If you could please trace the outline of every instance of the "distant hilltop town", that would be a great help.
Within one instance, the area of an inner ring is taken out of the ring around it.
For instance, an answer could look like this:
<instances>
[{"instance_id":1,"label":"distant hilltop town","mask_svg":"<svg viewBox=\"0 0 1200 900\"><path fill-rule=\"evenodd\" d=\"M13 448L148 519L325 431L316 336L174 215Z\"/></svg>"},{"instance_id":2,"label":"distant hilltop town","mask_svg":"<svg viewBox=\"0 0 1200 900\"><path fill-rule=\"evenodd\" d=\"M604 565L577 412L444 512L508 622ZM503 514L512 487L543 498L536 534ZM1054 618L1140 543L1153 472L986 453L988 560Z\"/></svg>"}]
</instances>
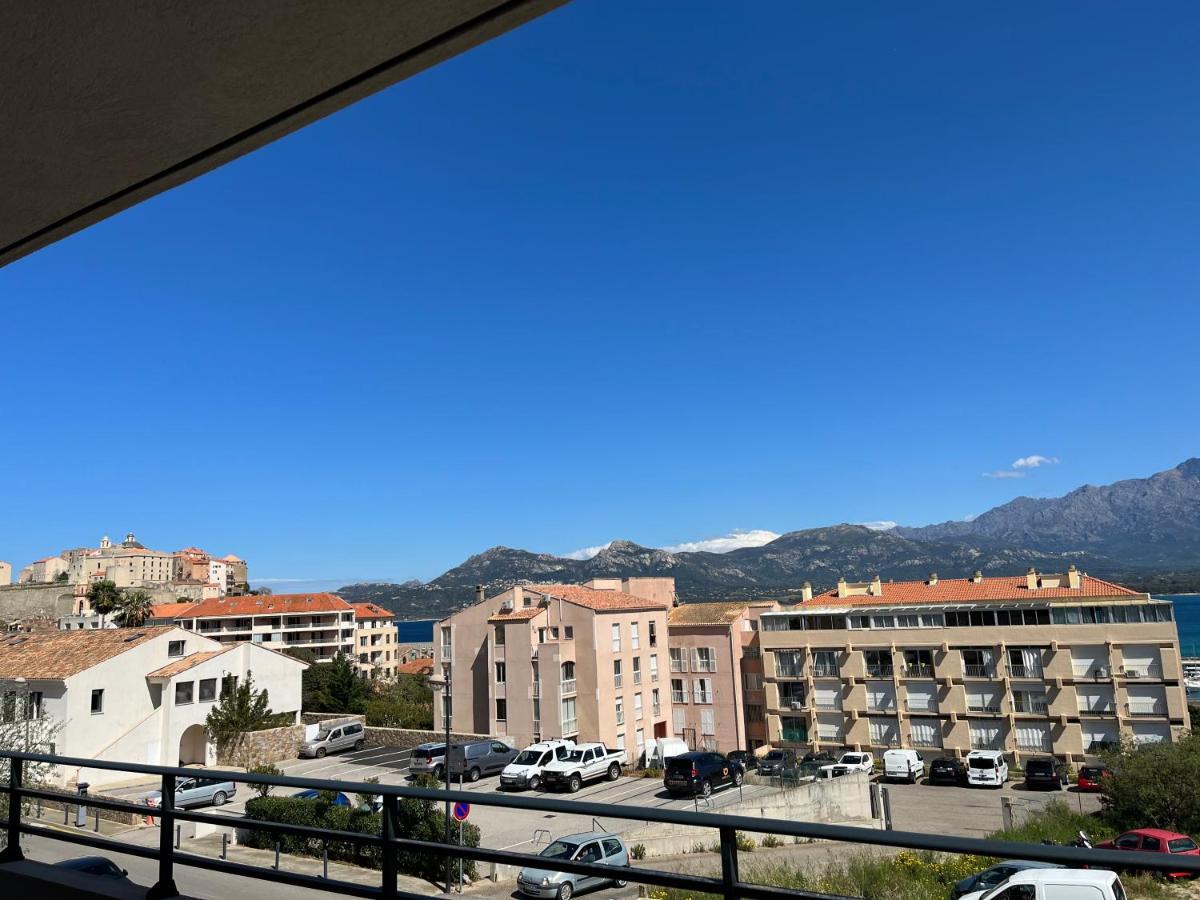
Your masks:
<instances>
[{"instance_id":1,"label":"distant hilltop town","mask_svg":"<svg viewBox=\"0 0 1200 900\"><path fill-rule=\"evenodd\" d=\"M171 552L146 548L131 531L119 544L104 536L97 547L77 547L34 561L20 570L17 577L17 585L63 586L77 593L100 581L110 581L119 589L142 589L154 592L167 592L179 598L202 600L233 594L243 594L249 591L247 562L235 555L216 556L194 546ZM12 565L0 561L0 586L12 583Z\"/></svg>"}]
</instances>

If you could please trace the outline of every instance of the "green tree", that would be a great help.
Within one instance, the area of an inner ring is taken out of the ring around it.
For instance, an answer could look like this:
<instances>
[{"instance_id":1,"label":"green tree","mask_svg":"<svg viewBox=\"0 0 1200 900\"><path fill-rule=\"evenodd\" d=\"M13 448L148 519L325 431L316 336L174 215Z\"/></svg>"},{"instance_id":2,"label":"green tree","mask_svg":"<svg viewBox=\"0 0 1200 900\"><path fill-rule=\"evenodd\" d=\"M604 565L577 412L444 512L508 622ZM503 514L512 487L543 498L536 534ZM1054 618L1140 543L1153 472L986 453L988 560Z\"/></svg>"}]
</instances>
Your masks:
<instances>
[{"instance_id":1,"label":"green tree","mask_svg":"<svg viewBox=\"0 0 1200 900\"><path fill-rule=\"evenodd\" d=\"M252 673L248 671L245 681L224 692L216 706L209 712L205 724L206 731L217 746L220 754L226 755L236 748L244 734L290 724L295 717L290 713L274 714L269 706L268 690L254 690Z\"/></svg>"},{"instance_id":2,"label":"green tree","mask_svg":"<svg viewBox=\"0 0 1200 900\"><path fill-rule=\"evenodd\" d=\"M395 682L377 685L375 694L365 702L366 724L377 726L416 729L431 729L433 725L433 692L425 678L412 675L399 675Z\"/></svg>"},{"instance_id":3,"label":"green tree","mask_svg":"<svg viewBox=\"0 0 1200 900\"><path fill-rule=\"evenodd\" d=\"M365 713L367 703L371 696L371 686L359 676L350 657L345 654L339 654L332 662L311 664L304 672L302 684L303 698L302 706L305 711L359 714Z\"/></svg>"},{"instance_id":4,"label":"green tree","mask_svg":"<svg viewBox=\"0 0 1200 900\"><path fill-rule=\"evenodd\" d=\"M1200 782L1200 734L1187 734L1180 742L1145 745L1125 744L1118 750L1105 755L1105 761L1114 774L1102 782L1102 803L1105 816L1115 828L1154 827L1188 833L1200 832L1200 793L1195 788Z\"/></svg>"},{"instance_id":5,"label":"green tree","mask_svg":"<svg viewBox=\"0 0 1200 900\"><path fill-rule=\"evenodd\" d=\"M142 625L152 616L153 600L148 593L139 590L125 593L121 598L113 618L121 627L137 627Z\"/></svg>"},{"instance_id":6,"label":"green tree","mask_svg":"<svg viewBox=\"0 0 1200 900\"><path fill-rule=\"evenodd\" d=\"M246 770L252 774L269 775L280 775L285 774L273 764L268 763L252 766ZM272 786L268 784L255 784L249 786L252 793L256 794L259 798L269 796Z\"/></svg>"},{"instance_id":7,"label":"green tree","mask_svg":"<svg viewBox=\"0 0 1200 900\"><path fill-rule=\"evenodd\" d=\"M69 580L69 576L67 572L63 571L64 572L59 572L55 578L55 583L65 583Z\"/></svg>"},{"instance_id":8,"label":"green tree","mask_svg":"<svg viewBox=\"0 0 1200 900\"><path fill-rule=\"evenodd\" d=\"M114 582L106 579L95 582L88 590L87 596L91 609L101 616L101 624L104 625L104 617L113 613L120 607L122 598L121 593Z\"/></svg>"}]
</instances>

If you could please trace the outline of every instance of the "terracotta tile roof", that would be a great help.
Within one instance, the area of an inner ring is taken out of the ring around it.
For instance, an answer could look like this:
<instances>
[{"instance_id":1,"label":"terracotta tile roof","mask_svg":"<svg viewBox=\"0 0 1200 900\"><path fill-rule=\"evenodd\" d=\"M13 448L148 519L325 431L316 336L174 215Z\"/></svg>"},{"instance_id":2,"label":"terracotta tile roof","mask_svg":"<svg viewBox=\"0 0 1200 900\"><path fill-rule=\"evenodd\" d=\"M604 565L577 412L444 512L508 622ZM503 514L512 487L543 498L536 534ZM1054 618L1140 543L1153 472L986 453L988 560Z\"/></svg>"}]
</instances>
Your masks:
<instances>
[{"instance_id":1,"label":"terracotta tile roof","mask_svg":"<svg viewBox=\"0 0 1200 900\"><path fill-rule=\"evenodd\" d=\"M182 617L186 617L184 614L196 606L198 601L185 601L181 602L155 604L152 608L151 613L151 620L175 620Z\"/></svg>"},{"instance_id":2,"label":"terracotta tile roof","mask_svg":"<svg viewBox=\"0 0 1200 900\"><path fill-rule=\"evenodd\" d=\"M428 674L433 672L434 668L434 664L432 660L426 659L418 659L412 661L401 663L396 666L396 674L417 675Z\"/></svg>"},{"instance_id":3,"label":"terracotta tile roof","mask_svg":"<svg viewBox=\"0 0 1200 900\"><path fill-rule=\"evenodd\" d=\"M12 633L0 638L0 679L23 677L33 680L62 680L115 657L132 648L174 630L174 626L153 626L151 627Z\"/></svg>"},{"instance_id":4,"label":"terracotta tile roof","mask_svg":"<svg viewBox=\"0 0 1200 900\"><path fill-rule=\"evenodd\" d=\"M976 583L970 579L939 579L934 585L924 581L884 582L879 596L861 595L839 598L836 588L814 596L813 600L805 602L791 608L836 606L840 607L873 606L900 604L992 602L1010 601L1121 597L1142 597L1146 596L1121 586L1082 574L1080 588L1052 587L1030 590L1024 576L985 577Z\"/></svg>"},{"instance_id":5,"label":"terracotta tile roof","mask_svg":"<svg viewBox=\"0 0 1200 900\"><path fill-rule=\"evenodd\" d=\"M507 612L500 612L490 615L488 621L491 622L498 622L528 620L535 618L546 610L538 606L522 608Z\"/></svg>"},{"instance_id":6,"label":"terracotta tile roof","mask_svg":"<svg viewBox=\"0 0 1200 900\"><path fill-rule=\"evenodd\" d=\"M256 595L224 597L202 601L190 610L189 617L206 618L263 615L326 613L352 611L352 606L342 598L332 593L317 593L313 594L273 595Z\"/></svg>"},{"instance_id":7,"label":"terracotta tile roof","mask_svg":"<svg viewBox=\"0 0 1200 900\"><path fill-rule=\"evenodd\" d=\"M372 603L365 602L363 603L354 603L350 604L354 610L356 620L389 618L393 618L395 614Z\"/></svg>"},{"instance_id":8,"label":"terracotta tile roof","mask_svg":"<svg viewBox=\"0 0 1200 900\"><path fill-rule=\"evenodd\" d=\"M154 671L148 673L147 677L156 677L167 678L185 672L198 665L231 650L236 644L219 650L198 652L176 660Z\"/></svg>"},{"instance_id":9,"label":"terracotta tile roof","mask_svg":"<svg viewBox=\"0 0 1200 900\"><path fill-rule=\"evenodd\" d=\"M545 585L528 585L525 589L544 594L598 611L667 609L670 605L665 602L657 602L633 596L624 592L607 590L596 590L578 585L549 584Z\"/></svg>"},{"instance_id":10,"label":"terracotta tile roof","mask_svg":"<svg viewBox=\"0 0 1200 900\"><path fill-rule=\"evenodd\" d=\"M705 625L722 625L727 626L733 623L751 604L747 602L734 602L684 603L672 608L668 616L668 626Z\"/></svg>"}]
</instances>

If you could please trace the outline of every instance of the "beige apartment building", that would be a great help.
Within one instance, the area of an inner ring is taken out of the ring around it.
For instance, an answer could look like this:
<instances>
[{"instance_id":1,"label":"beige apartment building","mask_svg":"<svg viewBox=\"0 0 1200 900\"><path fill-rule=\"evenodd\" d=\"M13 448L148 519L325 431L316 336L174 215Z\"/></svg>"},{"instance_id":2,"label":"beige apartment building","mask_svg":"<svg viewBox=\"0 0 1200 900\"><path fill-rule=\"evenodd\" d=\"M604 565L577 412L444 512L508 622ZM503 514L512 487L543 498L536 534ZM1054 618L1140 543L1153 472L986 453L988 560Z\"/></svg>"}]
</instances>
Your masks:
<instances>
[{"instance_id":1,"label":"beige apartment building","mask_svg":"<svg viewBox=\"0 0 1200 900\"><path fill-rule=\"evenodd\" d=\"M397 666L400 661L397 646L397 631L393 613L372 603L354 603L355 631L355 650L358 670L364 678L393 680L397 672Z\"/></svg>"},{"instance_id":2,"label":"beige apartment building","mask_svg":"<svg viewBox=\"0 0 1200 900\"><path fill-rule=\"evenodd\" d=\"M18 575L18 583L27 584L54 583L61 574L68 571L68 561L59 555L40 559L22 568Z\"/></svg>"},{"instance_id":3,"label":"beige apartment building","mask_svg":"<svg viewBox=\"0 0 1200 900\"><path fill-rule=\"evenodd\" d=\"M1125 738L1140 743L1175 741L1187 726L1187 707L1172 605L1080 573L1073 566L1065 573L964 579L900 582L839 583L835 589L814 597L807 586L799 605L763 614L761 630L769 737L773 744L807 749L907 747L960 756L974 749L999 749L1017 758L1047 753L1075 762Z\"/></svg>"},{"instance_id":4,"label":"beige apartment building","mask_svg":"<svg viewBox=\"0 0 1200 900\"><path fill-rule=\"evenodd\" d=\"M478 602L440 622L435 634L435 671L451 679L451 726L457 730L510 737L517 746L553 736L600 742L627 751L630 763L638 762L649 739L670 736L672 709L667 680L667 618L674 592L673 579L608 579L581 585L530 585L515 587L487 600L477 591ZM444 727L442 698L435 705L434 731Z\"/></svg>"},{"instance_id":5,"label":"beige apartment building","mask_svg":"<svg viewBox=\"0 0 1200 900\"><path fill-rule=\"evenodd\" d=\"M774 601L720 603L686 603L670 609L668 624L668 674L672 711L672 733L685 741L690 748L724 752L759 747L768 740L759 634L761 614L780 609Z\"/></svg>"},{"instance_id":6,"label":"beige apartment building","mask_svg":"<svg viewBox=\"0 0 1200 900\"><path fill-rule=\"evenodd\" d=\"M12 584L12 565L9 563L4 561L0 561L0 586L6 586Z\"/></svg>"},{"instance_id":7,"label":"beige apartment building","mask_svg":"<svg viewBox=\"0 0 1200 900\"><path fill-rule=\"evenodd\" d=\"M339 596L328 593L310 594L224 597L202 601L179 613L175 621L183 628L225 643L243 642L247 641L280 651L297 649L309 651L317 662L330 662L340 653L353 656L356 629L354 608Z\"/></svg>"}]
</instances>

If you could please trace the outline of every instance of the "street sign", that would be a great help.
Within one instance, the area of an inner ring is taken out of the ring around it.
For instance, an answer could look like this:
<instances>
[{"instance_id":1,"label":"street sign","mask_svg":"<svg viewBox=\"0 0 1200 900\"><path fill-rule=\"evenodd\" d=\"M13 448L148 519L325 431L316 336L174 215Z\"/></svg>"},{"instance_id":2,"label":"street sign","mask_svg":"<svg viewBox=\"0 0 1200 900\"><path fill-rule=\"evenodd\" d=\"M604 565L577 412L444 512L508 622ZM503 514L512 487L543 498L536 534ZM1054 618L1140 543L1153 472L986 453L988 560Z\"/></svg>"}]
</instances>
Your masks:
<instances>
[{"instance_id":1,"label":"street sign","mask_svg":"<svg viewBox=\"0 0 1200 900\"><path fill-rule=\"evenodd\" d=\"M452 811L452 815L455 820L459 822L465 821L469 816L471 808L470 803L461 801L454 804Z\"/></svg>"}]
</instances>

